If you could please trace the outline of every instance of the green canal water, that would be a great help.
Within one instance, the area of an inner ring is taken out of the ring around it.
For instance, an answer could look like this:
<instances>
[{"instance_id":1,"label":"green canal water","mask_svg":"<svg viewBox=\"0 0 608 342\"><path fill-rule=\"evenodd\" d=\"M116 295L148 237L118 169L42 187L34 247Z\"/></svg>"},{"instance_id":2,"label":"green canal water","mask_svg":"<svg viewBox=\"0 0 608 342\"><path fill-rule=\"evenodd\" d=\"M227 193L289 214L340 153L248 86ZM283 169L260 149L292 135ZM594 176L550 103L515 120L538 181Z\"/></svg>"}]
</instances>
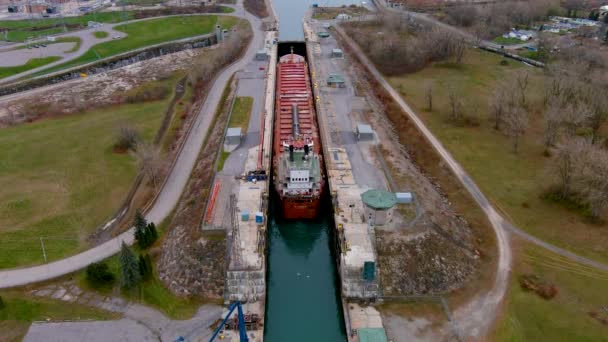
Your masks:
<instances>
[{"instance_id":1,"label":"green canal water","mask_svg":"<svg viewBox=\"0 0 608 342\"><path fill-rule=\"evenodd\" d=\"M265 342L346 341L342 309L339 291L339 280L337 274L333 250L334 242L331 231L333 224L330 211L323 213L316 221L284 221L280 219L278 208L270 208L270 215L268 245L267 298L266 307L265 332Z\"/></svg>"}]
</instances>

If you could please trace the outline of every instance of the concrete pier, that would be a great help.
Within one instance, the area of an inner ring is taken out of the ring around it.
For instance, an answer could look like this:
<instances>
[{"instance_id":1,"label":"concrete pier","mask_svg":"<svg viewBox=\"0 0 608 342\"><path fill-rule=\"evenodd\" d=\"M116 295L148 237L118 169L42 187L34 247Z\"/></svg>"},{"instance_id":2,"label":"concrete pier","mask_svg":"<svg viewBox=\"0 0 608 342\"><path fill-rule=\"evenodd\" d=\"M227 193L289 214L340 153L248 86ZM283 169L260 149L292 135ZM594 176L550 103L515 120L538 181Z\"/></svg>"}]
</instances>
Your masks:
<instances>
[{"instance_id":1,"label":"concrete pier","mask_svg":"<svg viewBox=\"0 0 608 342\"><path fill-rule=\"evenodd\" d=\"M328 30L322 23L311 19L309 14L304 20L304 29L308 56L317 108L317 116L323 144L324 157L334 212L335 228L339 253L337 260L340 277L345 321L349 341L359 341L359 336L370 332L384 334L381 317L378 311L371 306L361 307L355 303L363 301L373 302L381 296L375 246L375 234L373 225L366 219L361 194L371 188L388 189L387 181L372 156L375 142L359 142L355 133L357 124L362 118L361 113L366 104L364 100L355 96L353 84L348 75L348 70L343 58L336 58L332 51L338 47L334 37L320 38L316 33ZM326 81L332 75L338 75L345 80L343 86L337 87L333 86Z\"/></svg>"},{"instance_id":2,"label":"concrete pier","mask_svg":"<svg viewBox=\"0 0 608 342\"><path fill-rule=\"evenodd\" d=\"M253 60L244 71L236 75L238 82L236 96L250 96L254 98L251 119L241 144L230 155L224 164L223 170L216 175L213 189L217 186L217 202L210 212L210 219L202 225L202 230L225 230L227 237L227 264L224 303L228 304L238 300L242 302L246 314L256 315L259 319L253 328L248 326L248 335L251 341L263 341L264 318L266 298L266 235L268 220L268 199L270 188L270 179L257 179L253 181L241 176L251 171L265 171L266 175L270 175L274 110L275 70L277 52L276 31L267 31L263 48L268 52L269 57L267 61ZM221 335L226 341L238 340L238 330L225 330ZM257 219L258 213L262 213L262 220ZM223 310L222 319L227 314L227 310Z\"/></svg>"}]
</instances>

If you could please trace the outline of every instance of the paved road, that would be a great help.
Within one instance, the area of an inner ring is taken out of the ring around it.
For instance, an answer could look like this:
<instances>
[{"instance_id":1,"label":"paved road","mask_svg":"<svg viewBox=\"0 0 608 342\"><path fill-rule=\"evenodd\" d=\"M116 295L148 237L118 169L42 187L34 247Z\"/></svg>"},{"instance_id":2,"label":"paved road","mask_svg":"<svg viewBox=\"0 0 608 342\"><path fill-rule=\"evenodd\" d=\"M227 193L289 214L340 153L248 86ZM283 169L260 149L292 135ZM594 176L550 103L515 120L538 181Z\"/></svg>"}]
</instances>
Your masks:
<instances>
[{"instance_id":1,"label":"paved road","mask_svg":"<svg viewBox=\"0 0 608 342\"><path fill-rule=\"evenodd\" d=\"M77 58L84 54L95 45L104 42L109 41L118 36L122 39L128 35L124 32L113 30L116 26L156 19L160 17L148 17L150 18L137 19L111 24L105 24L99 27L70 32L55 36L56 38L65 37L77 37L81 38L82 42L78 51L63 54L59 55L62 59L34 69L29 70L19 74L0 79L0 83L7 83L31 74L68 62ZM242 17L244 11L240 11L235 7L237 10L233 13L212 13L188 14L185 16L201 16L218 15ZM101 39L95 38L92 33L96 31L105 31L109 33L108 37ZM41 57L57 55L58 54L41 54L36 57ZM0 58L5 59L4 55L10 52L0 53ZM163 16L163 18L177 16L184 16L182 15L172 15L168 16ZM158 45L166 44L171 41L155 44ZM155 45L151 45L143 48L147 49ZM191 39L197 36L183 38L186 39ZM23 51L32 51L27 49ZM25 55L21 57L26 58ZM50 44L47 49L51 46ZM178 41L183 39L178 39Z\"/></svg>"},{"instance_id":2,"label":"paved road","mask_svg":"<svg viewBox=\"0 0 608 342\"><path fill-rule=\"evenodd\" d=\"M188 320L171 320L156 310L139 304L131 304L124 313L124 318L119 320L78 322L37 322L33 323L24 338L24 342L55 342L78 341L96 342L115 341L131 342L150 341L175 341L177 337L182 336L188 341L207 341L213 333L210 328L221 315L223 308L215 305L204 305L199 309L194 317Z\"/></svg>"},{"instance_id":3,"label":"paved road","mask_svg":"<svg viewBox=\"0 0 608 342\"><path fill-rule=\"evenodd\" d=\"M34 69L29 70L22 73L1 79L0 83L5 83L37 72L69 61L77 58L81 56L89 50L93 46L100 43L112 40L116 36L126 37L126 33L114 30L113 27L124 23L110 24L95 28L90 28L78 31L70 32L56 36L57 38L66 37L77 37L81 39L81 46L76 52L65 52L72 47L57 52L56 45L64 45L62 44L50 44L45 48L16 50L8 52L0 53L0 58L5 59L9 59L13 57L26 61L30 58L38 58L52 56L63 57L59 60ZM94 31L104 31L109 33L108 37L100 39L93 36ZM33 56L28 56L32 54L36 54ZM15 47L23 45L22 44Z\"/></svg>"},{"instance_id":4,"label":"paved road","mask_svg":"<svg viewBox=\"0 0 608 342\"><path fill-rule=\"evenodd\" d=\"M220 99L225 85L232 74L246 66L254 57L257 50L263 46L264 40L264 35L260 28L262 21L246 12L240 11L251 24L253 29L254 35L243 58L223 70L217 77L209 90L207 98L189 134L173 168L166 181L157 199L146 216L147 219L158 224L169 215L177 203L188 180ZM133 228L117 237L102 244L79 254L60 260L46 264L27 268L0 271L0 288L5 288L19 286L51 279L74 272L87 266L92 263L100 261L119 252L122 242L133 244ZM242 0L240 0L238 6L242 6Z\"/></svg>"}]
</instances>

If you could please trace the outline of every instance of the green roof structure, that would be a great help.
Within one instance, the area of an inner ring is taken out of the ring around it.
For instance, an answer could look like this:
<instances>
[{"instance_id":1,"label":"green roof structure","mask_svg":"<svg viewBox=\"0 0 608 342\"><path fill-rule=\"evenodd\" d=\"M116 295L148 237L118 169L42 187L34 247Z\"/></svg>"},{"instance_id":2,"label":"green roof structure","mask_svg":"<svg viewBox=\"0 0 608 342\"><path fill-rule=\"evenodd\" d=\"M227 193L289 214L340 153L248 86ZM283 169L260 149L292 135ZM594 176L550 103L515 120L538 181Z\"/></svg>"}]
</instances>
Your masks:
<instances>
[{"instance_id":1,"label":"green roof structure","mask_svg":"<svg viewBox=\"0 0 608 342\"><path fill-rule=\"evenodd\" d=\"M380 210L384 210L392 208L397 202L397 199L394 193L376 189L372 189L365 192L361 195L362 201L368 206L374 209Z\"/></svg>"},{"instance_id":2,"label":"green roof structure","mask_svg":"<svg viewBox=\"0 0 608 342\"><path fill-rule=\"evenodd\" d=\"M384 328L358 328L357 332L360 342L388 342L388 341Z\"/></svg>"}]
</instances>

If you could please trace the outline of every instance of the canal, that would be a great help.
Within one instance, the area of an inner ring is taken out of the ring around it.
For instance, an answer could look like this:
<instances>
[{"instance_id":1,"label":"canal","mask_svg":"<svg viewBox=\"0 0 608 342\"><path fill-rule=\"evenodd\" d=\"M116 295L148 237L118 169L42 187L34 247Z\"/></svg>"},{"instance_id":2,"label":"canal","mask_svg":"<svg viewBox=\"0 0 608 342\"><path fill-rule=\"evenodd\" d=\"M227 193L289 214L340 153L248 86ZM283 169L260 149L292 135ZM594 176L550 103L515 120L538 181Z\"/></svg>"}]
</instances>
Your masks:
<instances>
[{"instance_id":1,"label":"canal","mask_svg":"<svg viewBox=\"0 0 608 342\"><path fill-rule=\"evenodd\" d=\"M267 295L264 340L268 342L345 341L346 337L340 293L340 287L335 260L333 233L334 222L329 201L322 207L327 208L315 221L285 221L280 218L280 211L275 197L270 206L268 231L267 280ZM344 4L361 3L353 0L271 0L279 19L279 41L304 41L302 20L306 12L313 3L317 3L321 6L339 6Z\"/></svg>"}]
</instances>

